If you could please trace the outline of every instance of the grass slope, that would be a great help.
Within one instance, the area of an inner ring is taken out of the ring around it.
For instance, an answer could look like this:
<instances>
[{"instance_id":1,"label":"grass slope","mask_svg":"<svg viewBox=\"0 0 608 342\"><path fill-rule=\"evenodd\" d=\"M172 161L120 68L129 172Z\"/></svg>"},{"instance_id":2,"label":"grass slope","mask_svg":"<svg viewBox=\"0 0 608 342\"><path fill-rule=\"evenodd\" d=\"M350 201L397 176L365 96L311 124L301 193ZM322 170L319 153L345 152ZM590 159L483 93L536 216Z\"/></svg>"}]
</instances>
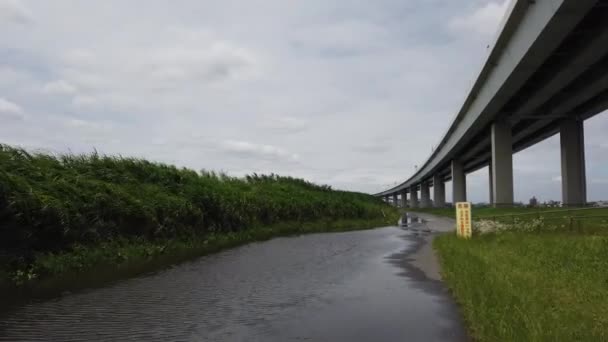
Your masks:
<instances>
[{"instance_id":1,"label":"grass slope","mask_svg":"<svg viewBox=\"0 0 608 342\"><path fill-rule=\"evenodd\" d=\"M566 233L542 233L503 232L478 236L471 240L458 239L452 234L437 237L434 244L441 261L443 277L461 306L465 318L475 339L482 341L599 341L608 339L608 274L604 271L608 266L608 236Z\"/></svg>"},{"instance_id":2,"label":"grass slope","mask_svg":"<svg viewBox=\"0 0 608 342\"><path fill-rule=\"evenodd\" d=\"M97 154L53 156L0 145L0 274L15 274L19 278L29 278L66 268L85 267L100 259L118 262L128 256L118 252L126 247L152 255L167 251L167 241L185 241L194 247L193 240L209 244L209 237L228 236L240 241L255 240L254 234L246 231L289 224L290 229L279 229L258 235L264 236L303 232L300 227L305 223L322 222L357 221L357 225L384 220L385 216L395 217L396 211L377 198L365 194L333 190L327 186L320 186L298 179L273 175L252 175L242 179L204 171L198 172L139 159L102 156ZM146 250L135 246L150 246Z\"/></svg>"},{"instance_id":3,"label":"grass slope","mask_svg":"<svg viewBox=\"0 0 608 342\"><path fill-rule=\"evenodd\" d=\"M501 231L483 234L476 233L472 240L459 239L453 234L440 236L433 242L441 263L443 279L460 305L471 334L475 340L484 341L597 341L608 340L608 273L603 271L608 265L608 208L575 209L561 208L520 208L474 208L472 214L475 221L496 221L503 227ZM415 210L443 216L455 217L454 209L437 209Z\"/></svg>"}]
</instances>

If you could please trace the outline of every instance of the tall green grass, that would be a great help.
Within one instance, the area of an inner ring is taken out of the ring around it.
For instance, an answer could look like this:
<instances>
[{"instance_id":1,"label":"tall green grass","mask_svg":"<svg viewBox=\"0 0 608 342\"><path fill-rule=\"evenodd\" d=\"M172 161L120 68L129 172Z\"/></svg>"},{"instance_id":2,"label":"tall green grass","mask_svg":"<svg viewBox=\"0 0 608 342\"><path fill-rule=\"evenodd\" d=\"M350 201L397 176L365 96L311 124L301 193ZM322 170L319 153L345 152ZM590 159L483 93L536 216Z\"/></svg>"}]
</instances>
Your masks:
<instances>
[{"instance_id":1,"label":"tall green grass","mask_svg":"<svg viewBox=\"0 0 608 342\"><path fill-rule=\"evenodd\" d=\"M607 235L565 233L561 232L535 233L508 231L481 235L469 240L460 239L453 234L442 235L433 241L442 266L442 276L459 304L473 339L479 341L607 341L608 334L608 274L604 271L608 265L608 239Z\"/></svg>"},{"instance_id":2,"label":"tall green grass","mask_svg":"<svg viewBox=\"0 0 608 342\"><path fill-rule=\"evenodd\" d=\"M391 209L379 199L365 194L333 190L327 186L321 186L299 179L274 175L251 175L244 178L237 178L206 171L197 171L133 158L113 157L96 154L56 156L42 153L34 153L0 144L0 260L21 264L32 263L40 253L63 253L79 246L92 246L119 239L142 239L150 241L222 233L238 232L249 228L272 225L283 222L302 222L350 219L377 219Z\"/></svg>"},{"instance_id":3,"label":"tall green grass","mask_svg":"<svg viewBox=\"0 0 608 342\"><path fill-rule=\"evenodd\" d=\"M608 265L606 257L608 250L608 208L573 209L569 208L473 208L474 234L472 239L462 239L453 234L445 234L436 238L433 243L440 260L443 279L459 304L473 339L480 341L603 341L608 339L608 292L607 288L608 276L602 270ZM423 209L425 213L454 217L454 209Z\"/></svg>"}]
</instances>

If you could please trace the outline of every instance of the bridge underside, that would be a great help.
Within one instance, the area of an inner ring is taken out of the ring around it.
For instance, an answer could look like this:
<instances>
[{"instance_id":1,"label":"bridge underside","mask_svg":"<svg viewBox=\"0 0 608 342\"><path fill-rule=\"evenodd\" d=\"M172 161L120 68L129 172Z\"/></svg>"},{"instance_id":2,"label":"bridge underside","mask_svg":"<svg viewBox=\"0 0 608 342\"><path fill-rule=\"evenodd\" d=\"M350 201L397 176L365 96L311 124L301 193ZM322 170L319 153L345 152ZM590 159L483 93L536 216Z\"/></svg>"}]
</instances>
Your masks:
<instances>
[{"instance_id":1,"label":"bridge underside","mask_svg":"<svg viewBox=\"0 0 608 342\"><path fill-rule=\"evenodd\" d=\"M497 41L496 45L503 44L501 54L491 54L478 81L490 84L482 88L473 88L463 108L469 111L482 110L466 130L461 129L464 124L457 119L446 135L462 134L456 143L445 142L448 151L442 157L430 158L424 171L397 187L378 195L401 191L402 196L421 185L431 186L458 177L453 183L453 195L459 200L466 199L466 179L463 175L490 165L490 201L496 205L513 203L512 155L560 132L562 151L562 184L563 202L568 205L580 205L586 202L584 159L584 136L582 122L608 108L608 0L564 0L553 10L552 3L517 1L511 14L518 22L509 29L510 41ZM533 34L525 31L535 29L536 23L548 12L546 23ZM444 201L443 183L437 191L440 203ZM502 77L501 86L495 87L495 82ZM519 53L517 59L511 58ZM478 101L483 95L485 100ZM490 71L485 70L490 64Z\"/></svg>"},{"instance_id":2,"label":"bridge underside","mask_svg":"<svg viewBox=\"0 0 608 342\"><path fill-rule=\"evenodd\" d=\"M549 57L531 76L500 110L499 116L510 121L512 128L513 152L520 151L558 133L562 121L566 118L584 120L597 114L608 108L608 1L600 1L592 9ZM472 138L464 149L465 170L469 173L488 165L491 159L491 137L485 132ZM488 124L483 131L489 131L492 124ZM445 175L450 175L446 168Z\"/></svg>"}]
</instances>

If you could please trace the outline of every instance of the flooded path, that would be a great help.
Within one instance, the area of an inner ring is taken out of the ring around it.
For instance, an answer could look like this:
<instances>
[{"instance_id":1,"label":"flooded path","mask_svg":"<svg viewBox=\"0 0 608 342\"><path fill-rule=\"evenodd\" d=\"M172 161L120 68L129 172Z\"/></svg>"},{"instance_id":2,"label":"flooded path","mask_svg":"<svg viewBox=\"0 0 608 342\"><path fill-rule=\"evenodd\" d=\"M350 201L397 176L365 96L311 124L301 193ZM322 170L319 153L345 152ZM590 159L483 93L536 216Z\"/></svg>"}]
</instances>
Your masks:
<instances>
[{"instance_id":1,"label":"flooded path","mask_svg":"<svg viewBox=\"0 0 608 342\"><path fill-rule=\"evenodd\" d=\"M164 270L119 282L107 287L80 291L52 299L36 300L0 313L0 341L115 341L134 340L157 341L406 341L460 341L466 338L456 307L440 282L417 267L414 255L424 249L426 237L430 234L421 222L407 228L390 227L367 231L307 235L251 244L185 263Z\"/></svg>"}]
</instances>

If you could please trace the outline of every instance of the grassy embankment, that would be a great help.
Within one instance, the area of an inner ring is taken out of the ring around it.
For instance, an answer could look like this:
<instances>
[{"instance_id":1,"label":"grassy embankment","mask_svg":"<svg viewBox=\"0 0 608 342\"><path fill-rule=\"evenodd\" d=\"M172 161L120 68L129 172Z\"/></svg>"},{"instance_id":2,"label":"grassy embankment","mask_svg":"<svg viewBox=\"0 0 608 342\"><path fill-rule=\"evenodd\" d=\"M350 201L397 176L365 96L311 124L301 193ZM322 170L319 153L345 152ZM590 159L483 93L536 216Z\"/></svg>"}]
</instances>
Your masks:
<instances>
[{"instance_id":1,"label":"grassy embankment","mask_svg":"<svg viewBox=\"0 0 608 342\"><path fill-rule=\"evenodd\" d=\"M93 267L143 262L162 256L180 254L191 256L203 254L249 242L279 236L315 232L361 229L395 223L399 213L378 199L365 194L339 191L289 177L254 175L241 179L205 171L199 172L137 159L100 156L96 154L52 156L44 154L32 154L22 150L0 145L0 282L24 283L30 280L89 270Z\"/></svg>"},{"instance_id":2,"label":"grassy embankment","mask_svg":"<svg viewBox=\"0 0 608 342\"><path fill-rule=\"evenodd\" d=\"M483 207L481 208L473 208L473 220L488 219L498 219L499 221L506 222L512 219L512 215L517 215L518 220L530 220L538 217L540 213L545 219L561 218L567 216L602 215L597 212L608 214L608 210L606 211L594 208L590 210L577 210L580 208L547 208L543 207L535 208L522 207L504 208ZM453 218L455 217L455 208L409 208L406 210L426 213Z\"/></svg>"},{"instance_id":3,"label":"grassy embankment","mask_svg":"<svg viewBox=\"0 0 608 342\"><path fill-rule=\"evenodd\" d=\"M593 341L608 340L608 271L608 217L571 221L569 216L608 216L608 209L578 211L574 212L539 213L538 209L514 208L488 209L474 209L473 215L475 219L497 217L498 221L508 225L496 232L478 234L471 240L461 240L451 234L438 237L434 243L439 255L444 279L459 303L473 338L482 341ZM517 218L514 225L512 217L499 215L525 212L531 213ZM439 215L452 216L451 210L439 210ZM424 210L429 213L438 210Z\"/></svg>"}]
</instances>

